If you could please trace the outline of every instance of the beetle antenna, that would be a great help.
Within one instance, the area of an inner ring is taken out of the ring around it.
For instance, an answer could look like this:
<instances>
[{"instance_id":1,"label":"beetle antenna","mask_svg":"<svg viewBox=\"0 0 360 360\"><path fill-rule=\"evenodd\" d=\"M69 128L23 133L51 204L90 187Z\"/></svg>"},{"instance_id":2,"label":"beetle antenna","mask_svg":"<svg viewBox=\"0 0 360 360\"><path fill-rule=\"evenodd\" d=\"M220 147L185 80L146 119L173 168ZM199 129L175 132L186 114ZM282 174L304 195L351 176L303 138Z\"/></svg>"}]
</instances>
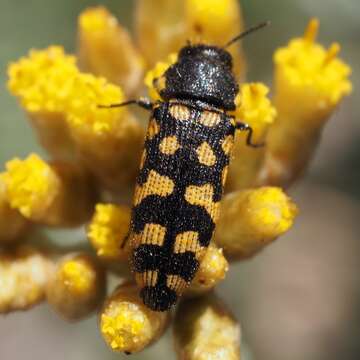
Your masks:
<instances>
[{"instance_id":1,"label":"beetle antenna","mask_svg":"<svg viewBox=\"0 0 360 360\"><path fill-rule=\"evenodd\" d=\"M137 100L130 100L120 103L115 103L107 105L100 104L96 106L99 108L106 109L116 108L125 106L133 104L135 104L147 110L151 110L153 106L153 102L152 104L148 99L142 98L141 98Z\"/></svg>"},{"instance_id":2,"label":"beetle antenna","mask_svg":"<svg viewBox=\"0 0 360 360\"><path fill-rule=\"evenodd\" d=\"M269 25L270 25L270 21L266 21L261 23L246 30L240 34L233 38L228 42L225 44L223 48L226 48L230 46L234 43L240 40L248 35Z\"/></svg>"}]
</instances>

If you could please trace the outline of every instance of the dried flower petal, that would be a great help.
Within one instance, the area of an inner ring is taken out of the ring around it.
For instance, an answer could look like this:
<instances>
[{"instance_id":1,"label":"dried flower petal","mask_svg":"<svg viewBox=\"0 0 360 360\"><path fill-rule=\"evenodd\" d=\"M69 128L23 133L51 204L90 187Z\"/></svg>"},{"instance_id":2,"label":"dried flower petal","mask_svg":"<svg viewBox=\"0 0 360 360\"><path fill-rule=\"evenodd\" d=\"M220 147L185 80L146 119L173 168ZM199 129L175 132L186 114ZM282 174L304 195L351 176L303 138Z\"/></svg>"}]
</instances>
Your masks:
<instances>
[{"instance_id":1,"label":"dried flower petal","mask_svg":"<svg viewBox=\"0 0 360 360\"><path fill-rule=\"evenodd\" d=\"M223 247L226 254L233 258L240 259L250 257L290 229L298 212L296 205L283 192L280 188L270 187L263 187L258 189L238 191L225 196L221 205L221 213L215 236L215 241L219 246Z\"/></svg>"},{"instance_id":2,"label":"dried flower petal","mask_svg":"<svg viewBox=\"0 0 360 360\"><path fill-rule=\"evenodd\" d=\"M112 350L127 353L127 354L140 351L160 337L164 331L168 322L169 314L165 312L153 312L143 304L141 300L138 296L138 290L135 285L128 284L118 287L106 302L100 316L100 331L106 342Z\"/></svg>"},{"instance_id":3,"label":"dried flower petal","mask_svg":"<svg viewBox=\"0 0 360 360\"><path fill-rule=\"evenodd\" d=\"M219 248L212 242L206 251L206 252L201 262L198 270L186 294L187 295L198 295L211 290L221 281L224 279L229 268L229 264L223 254L223 250Z\"/></svg>"},{"instance_id":4,"label":"dried flower petal","mask_svg":"<svg viewBox=\"0 0 360 360\"><path fill-rule=\"evenodd\" d=\"M174 330L175 344L178 355L178 359L185 360L240 360L240 328L238 323L226 308L224 304L213 295L208 295L200 298L187 300L181 303L177 311L174 323Z\"/></svg>"},{"instance_id":5,"label":"dried flower petal","mask_svg":"<svg viewBox=\"0 0 360 360\"><path fill-rule=\"evenodd\" d=\"M60 315L68 320L78 320L92 313L99 305L103 299L105 294L105 283L104 272L94 260L88 254L72 254L66 256L60 260L56 267L54 274L48 284L46 293L48 302L55 310Z\"/></svg>"},{"instance_id":6,"label":"dried flower petal","mask_svg":"<svg viewBox=\"0 0 360 360\"><path fill-rule=\"evenodd\" d=\"M45 288L49 278L53 270L53 265L51 261L36 249L26 246L22 246L12 251L0 253L0 313L4 313L16 310L26 310L42 301L45 296Z\"/></svg>"},{"instance_id":7,"label":"dried flower petal","mask_svg":"<svg viewBox=\"0 0 360 360\"><path fill-rule=\"evenodd\" d=\"M132 94L137 90L142 78L144 67L144 63L139 53L135 47L127 30L119 24L117 20L105 7L100 6L98 7L90 8L81 13L79 17L78 26L79 60L81 68L92 73L106 77L110 81L120 85L128 95Z\"/></svg>"}]
</instances>

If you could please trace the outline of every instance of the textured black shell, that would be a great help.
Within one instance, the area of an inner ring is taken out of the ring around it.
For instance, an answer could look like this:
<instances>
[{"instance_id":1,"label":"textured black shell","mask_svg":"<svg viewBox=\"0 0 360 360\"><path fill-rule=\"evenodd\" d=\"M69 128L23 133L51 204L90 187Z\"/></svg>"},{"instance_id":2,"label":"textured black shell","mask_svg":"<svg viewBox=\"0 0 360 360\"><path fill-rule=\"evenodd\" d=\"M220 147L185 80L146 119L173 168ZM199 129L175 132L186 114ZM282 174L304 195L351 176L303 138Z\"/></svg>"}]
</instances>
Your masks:
<instances>
[{"instance_id":1,"label":"textured black shell","mask_svg":"<svg viewBox=\"0 0 360 360\"><path fill-rule=\"evenodd\" d=\"M164 100L170 100L171 98L200 100L217 107L227 110L235 110L235 105L234 101L239 89L236 81L232 73L232 59L230 54L225 50L215 46L201 45L196 45L183 47L179 54L178 61L165 72L166 83L165 88L159 93Z\"/></svg>"},{"instance_id":2,"label":"textured black shell","mask_svg":"<svg viewBox=\"0 0 360 360\"><path fill-rule=\"evenodd\" d=\"M176 276L188 284L193 278L199 266L196 250L178 253L173 249L178 235L188 232L197 233L199 245L204 248L208 246L215 228L215 220L205 207L191 203L185 196L190 187L212 186L212 198L207 201L219 204L223 191L224 172L229 164L230 154L225 148L226 140L233 139L235 128L230 118L223 112L219 113L206 111L192 100L174 100L170 102L162 102L154 110L150 124L156 123L157 130L149 138L149 133L144 147L146 156L137 180L137 187L144 187L148 183L149 175L153 172L172 180L174 186L170 194L163 196L155 194L150 194L134 204L132 216L132 237L134 238L143 232L147 224L156 224L166 229L162 243L152 243L154 239L145 240L135 246L132 256L132 267L135 274L142 274L146 272L157 273L157 278L152 285L143 285L140 294L145 304L154 311L167 311L177 300L179 294L168 286L169 276ZM199 154L197 150L205 142L214 154L214 164L205 165L199 161ZM172 154L164 154L161 149L161 145L165 138L176 138L178 149ZM202 116L206 120L216 116L218 121L212 125L202 120ZM157 190L162 186L160 181L158 184L148 184ZM180 110L172 112L172 107ZM186 113L186 117L180 117Z\"/></svg>"}]
</instances>

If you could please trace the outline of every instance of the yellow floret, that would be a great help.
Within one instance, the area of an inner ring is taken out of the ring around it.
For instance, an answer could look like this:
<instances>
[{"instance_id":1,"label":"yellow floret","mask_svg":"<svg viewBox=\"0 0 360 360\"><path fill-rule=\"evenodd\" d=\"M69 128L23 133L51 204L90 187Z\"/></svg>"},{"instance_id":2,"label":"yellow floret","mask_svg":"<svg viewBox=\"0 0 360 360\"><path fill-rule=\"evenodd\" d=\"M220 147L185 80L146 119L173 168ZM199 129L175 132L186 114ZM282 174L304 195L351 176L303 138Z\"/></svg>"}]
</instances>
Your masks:
<instances>
[{"instance_id":1,"label":"yellow floret","mask_svg":"<svg viewBox=\"0 0 360 360\"><path fill-rule=\"evenodd\" d=\"M105 8L101 6L87 9L80 14L78 24L79 62L82 68L94 74L103 76L114 83L119 84L124 88L127 93L135 91L142 79L144 64L143 60L133 43L128 31L118 23L117 19Z\"/></svg>"},{"instance_id":2,"label":"yellow floret","mask_svg":"<svg viewBox=\"0 0 360 360\"><path fill-rule=\"evenodd\" d=\"M312 93L318 93L322 98L325 103L323 106L328 104L333 106L337 104L342 97L350 93L352 89L351 82L347 79L351 71L350 67L337 57L340 50L339 44L333 43L328 50L315 42L318 30L319 24L317 19L312 19L310 22L303 38L298 38L291 40L288 46L277 50L274 55L274 59L276 66L280 67L283 75L291 86L308 89Z\"/></svg>"},{"instance_id":3,"label":"yellow floret","mask_svg":"<svg viewBox=\"0 0 360 360\"><path fill-rule=\"evenodd\" d=\"M240 19L238 2L233 0L224 0L220 1L216 0L186 0L185 3L186 19L189 23L192 31L198 34L206 41L213 40L219 45L223 45L230 39L222 37L225 35L229 36L234 35L234 31L238 31L241 23L239 20Z\"/></svg>"},{"instance_id":4,"label":"yellow floret","mask_svg":"<svg viewBox=\"0 0 360 360\"><path fill-rule=\"evenodd\" d=\"M150 332L150 326L149 319L139 310L137 305L127 302L123 302L118 305L113 311L110 316L103 314L101 318L101 330L104 336L107 338L110 345L113 350L123 350L124 347L129 346L128 344L132 342L137 343L137 337L143 337L148 332Z\"/></svg>"},{"instance_id":5,"label":"yellow floret","mask_svg":"<svg viewBox=\"0 0 360 360\"><path fill-rule=\"evenodd\" d=\"M297 207L289 199L280 188L272 187L264 187L248 193L247 203L248 211L252 212L250 216L248 217L249 221L248 225L252 228L263 228L260 232L268 236L271 234L273 236L277 236L284 233L293 225L294 219L298 212Z\"/></svg>"},{"instance_id":6,"label":"yellow floret","mask_svg":"<svg viewBox=\"0 0 360 360\"><path fill-rule=\"evenodd\" d=\"M57 194L60 186L59 180L56 174L48 164L41 159L35 154L31 154L24 161L16 158L6 163L6 171L1 175L6 187L6 194L11 207L18 209L24 217L37 218L51 203Z\"/></svg>"},{"instance_id":7,"label":"yellow floret","mask_svg":"<svg viewBox=\"0 0 360 360\"><path fill-rule=\"evenodd\" d=\"M107 300L102 310L100 318L100 330L104 339L111 349L115 351L122 351L128 353L138 352L142 350L161 336L168 322L169 316L168 312L154 312L144 305L138 295L138 289L135 285L129 284L124 284L117 288L113 294Z\"/></svg>"},{"instance_id":8,"label":"yellow floret","mask_svg":"<svg viewBox=\"0 0 360 360\"><path fill-rule=\"evenodd\" d=\"M125 97L120 87L109 83L103 78L94 76L90 74L85 74L79 73L75 80L69 96L68 101L65 105L64 110L68 115L67 119L70 126L76 129L81 128L81 130L92 133L96 135L108 134L115 130L119 125L120 116L126 112L124 108L103 109L98 107L99 104L107 105L124 101Z\"/></svg>"},{"instance_id":9,"label":"yellow floret","mask_svg":"<svg viewBox=\"0 0 360 360\"><path fill-rule=\"evenodd\" d=\"M30 112L46 111L51 112L59 112L63 111L64 103L72 86L74 79L78 73L75 56L70 56L65 54L63 48L58 46L52 46L45 50L34 50L30 51L29 56L21 58L20 60L9 65L8 72L9 79L8 83L8 87L12 94L20 97L23 107Z\"/></svg>"},{"instance_id":10,"label":"yellow floret","mask_svg":"<svg viewBox=\"0 0 360 360\"><path fill-rule=\"evenodd\" d=\"M240 360L240 346L241 336L240 325L229 311L224 303L213 295L207 295L196 299L190 299L183 301L178 308L176 314L174 321L174 341L178 359L195 360Z\"/></svg>"},{"instance_id":11,"label":"yellow floret","mask_svg":"<svg viewBox=\"0 0 360 360\"><path fill-rule=\"evenodd\" d=\"M158 62L152 70L148 71L145 77L144 82L148 89L149 95L151 99L155 101L161 99L159 92L161 89L165 87L165 80L162 76L167 69L173 64L177 61L177 53L173 53L168 56L166 61L162 62L162 61ZM154 81L156 78L158 82L154 83Z\"/></svg>"},{"instance_id":12,"label":"yellow floret","mask_svg":"<svg viewBox=\"0 0 360 360\"><path fill-rule=\"evenodd\" d=\"M231 39L240 34L243 29L243 24L240 5L238 0L185 0L184 3L185 10L186 34L186 38L192 42L196 42L207 43L211 45L223 46ZM238 42L227 49L233 57L233 68L237 77L241 77L244 73L245 67L245 63L241 49L241 44Z\"/></svg>"},{"instance_id":13,"label":"yellow floret","mask_svg":"<svg viewBox=\"0 0 360 360\"><path fill-rule=\"evenodd\" d=\"M268 87L261 83L246 83L241 86L240 91L235 100L236 108L234 115L237 121L246 123L252 127L253 131L252 142L256 144L260 144L266 142L266 135L271 124L273 123L277 113L275 108L268 97L269 90ZM227 183L227 189L231 191L254 186L255 181L261 168L265 154L265 147L255 149L247 146L244 138L244 134L238 134L235 139L235 145L233 149L233 154L234 160L231 165L229 171L229 175Z\"/></svg>"},{"instance_id":14,"label":"yellow floret","mask_svg":"<svg viewBox=\"0 0 360 360\"><path fill-rule=\"evenodd\" d=\"M297 207L294 203L280 188L272 187L260 187L262 188L245 190L232 193L224 197L221 209L221 214L215 235L215 241L220 247L224 248L226 254L234 258L246 258L252 256L291 228L295 220L298 211Z\"/></svg>"},{"instance_id":15,"label":"yellow floret","mask_svg":"<svg viewBox=\"0 0 360 360\"><path fill-rule=\"evenodd\" d=\"M98 266L97 262L90 256L85 253L74 253L67 255L59 260L54 273L47 286L46 294L49 305L60 315L67 320L73 321L81 319L93 312L103 301L105 294L106 282L102 268Z\"/></svg>"},{"instance_id":16,"label":"yellow floret","mask_svg":"<svg viewBox=\"0 0 360 360\"><path fill-rule=\"evenodd\" d=\"M21 246L12 251L2 251L0 254L0 280L1 284L0 299L0 313L4 313L16 310L26 310L35 305L44 299L46 286L53 272L53 263L42 253L38 250L34 248L26 246Z\"/></svg>"},{"instance_id":17,"label":"yellow floret","mask_svg":"<svg viewBox=\"0 0 360 360\"><path fill-rule=\"evenodd\" d=\"M273 123L274 119L276 115L276 111L268 97L269 89L267 86L261 83L250 83L241 85L240 91L235 100L236 106L235 115L237 119L250 125L256 130Z\"/></svg>"},{"instance_id":18,"label":"yellow floret","mask_svg":"<svg viewBox=\"0 0 360 360\"><path fill-rule=\"evenodd\" d=\"M110 204L97 204L96 207L95 213L88 229L88 236L99 257L110 260L124 260L128 258L128 253L125 249L121 248L122 243L128 234L130 222L130 209L126 207Z\"/></svg>"},{"instance_id":19,"label":"yellow floret","mask_svg":"<svg viewBox=\"0 0 360 360\"><path fill-rule=\"evenodd\" d=\"M215 287L218 283L224 279L229 268L229 264L223 254L223 250L217 247L215 244L211 243L206 252L204 257L201 262L198 270L190 286L189 290L190 294L200 294L204 292L208 291Z\"/></svg>"},{"instance_id":20,"label":"yellow floret","mask_svg":"<svg viewBox=\"0 0 360 360\"><path fill-rule=\"evenodd\" d=\"M31 51L29 57L20 59L17 63L10 64L8 72L9 78L8 86L11 92L20 98L25 109L30 112L55 112L64 114L70 125L76 128L81 127L86 131L99 135L114 131L114 127L119 126L120 115L126 110L121 108L108 110L98 108L98 104L110 104L124 101L124 95L120 87L110 84L103 78L80 72L75 63L75 58L64 54L64 50L60 47L51 47L40 51Z\"/></svg>"},{"instance_id":21,"label":"yellow floret","mask_svg":"<svg viewBox=\"0 0 360 360\"><path fill-rule=\"evenodd\" d=\"M70 292L79 294L88 293L92 289L94 280L94 270L89 267L88 263L76 258L71 260L65 261L58 270L58 275L61 280Z\"/></svg>"}]
</instances>

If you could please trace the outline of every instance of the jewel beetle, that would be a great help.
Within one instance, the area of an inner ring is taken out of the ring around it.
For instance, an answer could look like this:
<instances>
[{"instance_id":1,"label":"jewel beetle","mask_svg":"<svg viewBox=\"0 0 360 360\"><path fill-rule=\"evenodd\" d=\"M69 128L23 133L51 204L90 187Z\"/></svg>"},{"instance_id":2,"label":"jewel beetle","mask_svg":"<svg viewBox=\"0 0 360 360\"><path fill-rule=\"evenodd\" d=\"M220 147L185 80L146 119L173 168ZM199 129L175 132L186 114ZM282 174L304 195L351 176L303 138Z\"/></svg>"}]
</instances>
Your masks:
<instances>
[{"instance_id":1,"label":"jewel beetle","mask_svg":"<svg viewBox=\"0 0 360 360\"><path fill-rule=\"evenodd\" d=\"M213 235L219 214L219 208L227 175L236 130L247 131L246 143L252 147L263 146L252 143L252 127L227 114L235 109L235 98L239 90L232 68L232 58L226 48L250 33L263 27L269 23L261 23L232 39L223 47L201 44L188 44L179 51L177 61L167 69L161 77L154 80L154 85L162 99L154 104L145 99L131 100L119 104L99 105L103 109L135 104L151 111L147 133L134 195L130 233L125 241L131 241L131 264L143 303L155 311L165 311L171 308L193 279Z\"/></svg>"}]
</instances>

